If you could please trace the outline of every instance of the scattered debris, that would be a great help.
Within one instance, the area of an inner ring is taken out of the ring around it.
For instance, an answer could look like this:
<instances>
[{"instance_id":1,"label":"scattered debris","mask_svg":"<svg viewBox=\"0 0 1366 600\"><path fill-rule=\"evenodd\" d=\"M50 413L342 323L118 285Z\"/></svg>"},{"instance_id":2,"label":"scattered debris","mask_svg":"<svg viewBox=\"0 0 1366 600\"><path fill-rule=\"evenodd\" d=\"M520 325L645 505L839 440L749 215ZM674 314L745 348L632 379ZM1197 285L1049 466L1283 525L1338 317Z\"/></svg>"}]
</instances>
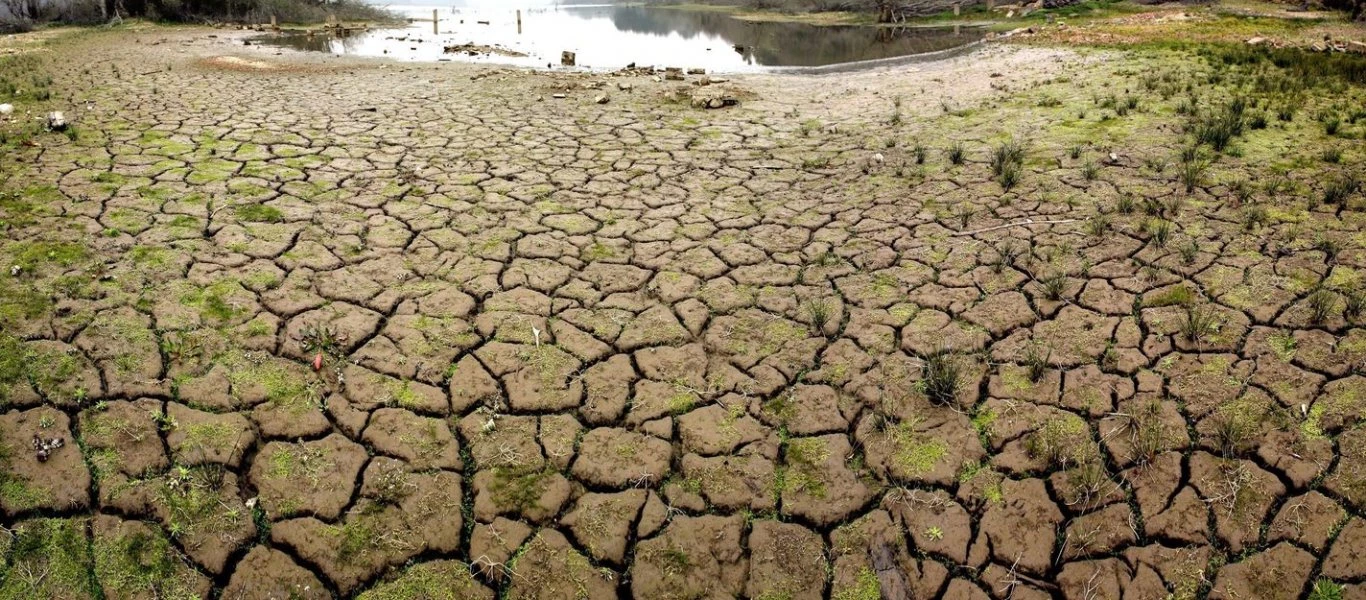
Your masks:
<instances>
[{"instance_id":1,"label":"scattered debris","mask_svg":"<svg viewBox=\"0 0 1366 600\"><path fill-rule=\"evenodd\" d=\"M495 45L478 45L471 43L457 45L444 47L443 52L447 54L465 54L470 56L489 55L518 58L528 57L528 54L503 47Z\"/></svg>"},{"instance_id":2,"label":"scattered debris","mask_svg":"<svg viewBox=\"0 0 1366 600\"><path fill-rule=\"evenodd\" d=\"M46 462L52 452L64 446L64 439L60 436L52 438L43 438L36 434L33 437L32 444L37 458L39 462Z\"/></svg>"},{"instance_id":3,"label":"scattered debris","mask_svg":"<svg viewBox=\"0 0 1366 600\"><path fill-rule=\"evenodd\" d=\"M691 101L692 108L717 109L739 104L739 99L733 95L725 94L695 94Z\"/></svg>"}]
</instances>

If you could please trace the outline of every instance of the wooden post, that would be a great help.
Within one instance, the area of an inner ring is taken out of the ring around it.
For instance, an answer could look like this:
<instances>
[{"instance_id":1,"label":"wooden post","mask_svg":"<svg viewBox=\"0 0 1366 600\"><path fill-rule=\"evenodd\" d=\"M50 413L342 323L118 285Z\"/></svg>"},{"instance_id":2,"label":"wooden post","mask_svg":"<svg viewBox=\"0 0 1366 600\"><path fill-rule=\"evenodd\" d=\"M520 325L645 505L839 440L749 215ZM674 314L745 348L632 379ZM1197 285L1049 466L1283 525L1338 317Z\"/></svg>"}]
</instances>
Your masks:
<instances>
[{"instance_id":1,"label":"wooden post","mask_svg":"<svg viewBox=\"0 0 1366 600\"><path fill-rule=\"evenodd\" d=\"M522 32L522 23L521 12L519 8L516 12L517 28L517 33L520 35Z\"/></svg>"},{"instance_id":2,"label":"wooden post","mask_svg":"<svg viewBox=\"0 0 1366 600\"><path fill-rule=\"evenodd\" d=\"M438 10L434 8L432 12L433 12L433 31L434 35L439 34L438 25L439 27Z\"/></svg>"},{"instance_id":3,"label":"wooden post","mask_svg":"<svg viewBox=\"0 0 1366 600\"><path fill-rule=\"evenodd\" d=\"M960 5L958 4L954 4L953 9L954 16L959 16L960 14Z\"/></svg>"}]
</instances>

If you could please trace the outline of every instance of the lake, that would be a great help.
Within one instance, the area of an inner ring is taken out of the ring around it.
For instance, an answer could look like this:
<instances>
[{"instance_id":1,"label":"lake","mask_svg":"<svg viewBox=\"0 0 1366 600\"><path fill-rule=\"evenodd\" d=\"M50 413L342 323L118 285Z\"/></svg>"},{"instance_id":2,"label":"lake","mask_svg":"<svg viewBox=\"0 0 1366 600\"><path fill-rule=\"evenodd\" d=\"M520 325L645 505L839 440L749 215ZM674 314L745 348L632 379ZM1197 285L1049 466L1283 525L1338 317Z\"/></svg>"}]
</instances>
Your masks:
<instances>
[{"instance_id":1,"label":"lake","mask_svg":"<svg viewBox=\"0 0 1366 600\"><path fill-rule=\"evenodd\" d=\"M950 50L981 40L983 32L979 29L836 26L816 26L798 23L745 21L721 12L643 6L599 5L522 7L519 33L516 7L460 7L421 5L401 5L388 8L413 20L406 28L382 29L336 34L285 32L258 38L262 44L343 55L384 57L410 61L450 60L535 67L559 66L562 51L576 52L578 68L613 70L631 65L700 68L713 72L745 72L844 65L854 69L862 63ZM500 49L493 53L446 52L446 48L466 45ZM437 10L439 33L433 34L432 11Z\"/></svg>"}]
</instances>

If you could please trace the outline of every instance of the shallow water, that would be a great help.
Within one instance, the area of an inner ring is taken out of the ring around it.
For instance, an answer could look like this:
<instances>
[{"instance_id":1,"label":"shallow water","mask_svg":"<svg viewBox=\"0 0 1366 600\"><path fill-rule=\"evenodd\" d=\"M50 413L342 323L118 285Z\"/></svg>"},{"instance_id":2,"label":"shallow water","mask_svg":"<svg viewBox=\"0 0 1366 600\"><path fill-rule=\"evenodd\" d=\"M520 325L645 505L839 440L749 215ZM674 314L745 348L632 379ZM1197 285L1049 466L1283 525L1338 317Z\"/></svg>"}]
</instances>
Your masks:
<instances>
[{"instance_id":1,"label":"shallow water","mask_svg":"<svg viewBox=\"0 0 1366 600\"><path fill-rule=\"evenodd\" d=\"M629 65L704 68L711 72L749 72L784 67L815 67L914 55L951 49L982 39L982 31L974 29L885 28L848 26L822 27L795 23L747 22L722 13L653 7L599 5L522 8L519 34L516 7L474 8L404 5L389 8L415 20L405 28L355 32L344 36L295 33L273 34L260 38L263 44L357 56L385 56L400 60L423 61L454 60L539 67L559 65L562 50L577 53L577 66L595 69L618 69ZM526 56L448 53L443 49L464 44L500 47ZM438 10L439 33L433 34L432 9Z\"/></svg>"}]
</instances>

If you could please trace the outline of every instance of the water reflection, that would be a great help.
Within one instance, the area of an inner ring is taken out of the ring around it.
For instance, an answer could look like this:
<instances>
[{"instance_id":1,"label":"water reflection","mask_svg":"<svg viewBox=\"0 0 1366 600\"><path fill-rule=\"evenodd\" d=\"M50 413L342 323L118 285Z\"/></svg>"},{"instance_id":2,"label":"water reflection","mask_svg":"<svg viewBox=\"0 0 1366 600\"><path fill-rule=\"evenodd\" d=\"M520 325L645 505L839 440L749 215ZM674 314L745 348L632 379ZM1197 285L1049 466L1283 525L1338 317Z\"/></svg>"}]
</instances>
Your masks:
<instances>
[{"instance_id":1,"label":"water reflection","mask_svg":"<svg viewBox=\"0 0 1366 600\"><path fill-rule=\"evenodd\" d=\"M522 32L518 33L516 8L438 8L438 33L432 33L432 6L404 6L394 8L414 20L407 28L310 35L296 32L266 36L262 42L304 50L363 56L386 56L402 60L455 60L537 66L558 63L561 50L577 52L579 66L612 70L629 64L704 68L721 72L756 71L774 67L811 67L891 58L946 50L980 40L982 32L976 29L941 29L840 26L822 27L793 23L743 21L723 13L640 6L552 6L521 10ZM525 56L519 57L497 52L477 55L444 53L444 47L471 44L500 48Z\"/></svg>"}]
</instances>

